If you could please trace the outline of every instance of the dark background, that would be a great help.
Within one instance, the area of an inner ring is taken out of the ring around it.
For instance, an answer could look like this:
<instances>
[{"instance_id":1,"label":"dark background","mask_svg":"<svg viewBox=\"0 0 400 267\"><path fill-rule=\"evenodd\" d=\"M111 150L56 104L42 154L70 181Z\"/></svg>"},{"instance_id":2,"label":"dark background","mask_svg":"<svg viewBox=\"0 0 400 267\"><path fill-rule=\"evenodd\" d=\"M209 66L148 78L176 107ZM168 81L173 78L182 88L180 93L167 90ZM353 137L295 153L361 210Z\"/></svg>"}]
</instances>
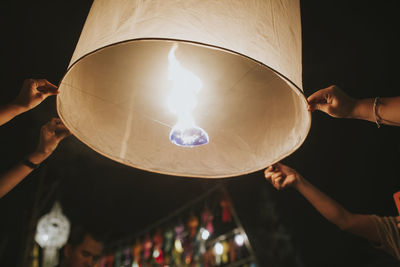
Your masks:
<instances>
[{"instance_id":1,"label":"dark background","mask_svg":"<svg viewBox=\"0 0 400 267\"><path fill-rule=\"evenodd\" d=\"M41 174L45 177L42 193L40 215L48 212L54 199L59 199L67 216L75 223L82 223L108 233L111 241L134 234L213 186L219 180L187 179L150 173L123 166L99 155L73 137L69 137L46 162L43 167L32 174L0 201L0 266L16 266L23 251L36 192L39 187ZM336 84L353 97L399 96L397 85L400 42L398 24L399 3L395 0L378 1L320 1L302 0L301 5L303 41L303 86L306 97L321 88ZM397 266L392 257L375 249L366 241L342 232L323 218L294 190L277 192L264 180L262 171L250 175L223 180L230 193L239 216L247 232L262 266ZM351 211L384 215L396 215L392 194L400 189L399 176L400 128L384 126L378 129L374 123L361 121L331 118L315 111L310 132L304 144L284 161ZM57 85L66 70L90 7L92 1L29 1L1 2L1 74L0 104L6 104L17 95L25 78L46 78ZM40 126L56 115L55 98L49 98L37 108L18 117L0 128L0 171L4 171L34 149L37 143ZM272 233L279 233L289 246L269 243ZM288 263L282 260L270 261L285 256L296 259ZM266 214L266 209L274 211Z\"/></svg>"}]
</instances>

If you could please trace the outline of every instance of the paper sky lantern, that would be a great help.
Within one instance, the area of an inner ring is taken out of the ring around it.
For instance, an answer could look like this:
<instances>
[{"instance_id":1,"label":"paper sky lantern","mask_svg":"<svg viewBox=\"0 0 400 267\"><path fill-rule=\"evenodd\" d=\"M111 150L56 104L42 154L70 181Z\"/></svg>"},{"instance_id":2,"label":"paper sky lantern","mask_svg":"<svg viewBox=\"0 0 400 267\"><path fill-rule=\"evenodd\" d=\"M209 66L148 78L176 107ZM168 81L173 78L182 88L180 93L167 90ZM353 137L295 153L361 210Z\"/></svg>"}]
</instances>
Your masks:
<instances>
[{"instance_id":1,"label":"paper sky lantern","mask_svg":"<svg viewBox=\"0 0 400 267\"><path fill-rule=\"evenodd\" d=\"M57 99L58 112L62 120L76 137L99 153L121 163L148 171L187 177L215 178L236 176L254 172L278 161L295 151L305 141L311 121L302 88L300 5L298 0L151 0L95 0L89 14L67 71L60 84L60 93Z\"/></svg>"},{"instance_id":2,"label":"paper sky lantern","mask_svg":"<svg viewBox=\"0 0 400 267\"><path fill-rule=\"evenodd\" d=\"M39 219L36 231L35 240L44 250L43 257L43 267L52 267L57 265L58 261L58 250L67 243L70 228L70 224L68 219L63 215L61 207L59 203L55 202L50 212Z\"/></svg>"}]
</instances>

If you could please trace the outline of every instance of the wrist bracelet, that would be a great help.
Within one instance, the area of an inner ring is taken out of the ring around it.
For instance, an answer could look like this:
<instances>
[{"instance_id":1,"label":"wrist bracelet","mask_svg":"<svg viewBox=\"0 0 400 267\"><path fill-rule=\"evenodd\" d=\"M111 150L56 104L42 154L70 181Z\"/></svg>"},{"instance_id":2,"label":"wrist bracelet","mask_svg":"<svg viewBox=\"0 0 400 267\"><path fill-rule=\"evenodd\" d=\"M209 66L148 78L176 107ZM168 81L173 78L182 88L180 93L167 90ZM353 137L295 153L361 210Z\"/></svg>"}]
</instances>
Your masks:
<instances>
[{"instance_id":1,"label":"wrist bracelet","mask_svg":"<svg viewBox=\"0 0 400 267\"><path fill-rule=\"evenodd\" d=\"M40 166L40 162L39 164L36 164L27 159L25 159L21 161L22 164L32 169L35 169L39 167Z\"/></svg>"},{"instance_id":2,"label":"wrist bracelet","mask_svg":"<svg viewBox=\"0 0 400 267\"><path fill-rule=\"evenodd\" d=\"M377 108L379 104L379 97L375 97L373 106L373 110L374 118L378 128L380 128L380 125L381 121L378 114L377 113Z\"/></svg>"}]
</instances>

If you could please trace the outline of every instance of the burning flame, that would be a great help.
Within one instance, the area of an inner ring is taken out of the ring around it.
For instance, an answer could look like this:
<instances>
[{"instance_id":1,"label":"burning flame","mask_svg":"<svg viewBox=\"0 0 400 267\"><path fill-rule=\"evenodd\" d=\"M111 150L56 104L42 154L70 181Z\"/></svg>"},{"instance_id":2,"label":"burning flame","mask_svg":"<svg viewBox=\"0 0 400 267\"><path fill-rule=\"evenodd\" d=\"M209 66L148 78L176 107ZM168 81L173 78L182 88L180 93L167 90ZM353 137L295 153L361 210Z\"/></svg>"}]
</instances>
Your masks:
<instances>
[{"instance_id":1,"label":"burning flame","mask_svg":"<svg viewBox=\"0 0 400 267\"><path fill-rule=\"evenodd\" d=\"M172 91L168 97L167 102L168 108L171 113L177 115L178 121L172 129L170 133L170 138L171 142L177 145L191 147L206 144L210 141L207 133L204 130L197 126L193 117L192 113L197 104L196 97L197 93L199 93L202 87L202 81L194 74L182 66L175 56L175 52L179 45L174 44L168 55L169 64L168 71L168 78L172 83Z\"/></svg>"}]
</instances>

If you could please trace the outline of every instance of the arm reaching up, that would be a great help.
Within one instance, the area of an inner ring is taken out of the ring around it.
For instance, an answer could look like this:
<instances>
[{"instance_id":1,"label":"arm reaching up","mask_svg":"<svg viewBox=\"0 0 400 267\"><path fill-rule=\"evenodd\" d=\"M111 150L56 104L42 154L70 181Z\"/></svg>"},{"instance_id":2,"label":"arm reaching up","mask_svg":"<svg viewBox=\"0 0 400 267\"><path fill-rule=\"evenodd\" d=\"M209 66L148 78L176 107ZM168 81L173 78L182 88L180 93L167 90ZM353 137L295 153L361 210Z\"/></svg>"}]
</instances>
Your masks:
<instances>
[{"instance_id":1,"label":"arm reaching up","mask_svg":"<svg viewBox=\"0 0 400 267\"><path fill-rule=\"evenodd\" d=\"M363 99L357 99L350 97L342 91L339 87L333 85L315 92L307 99L309 105L308 108L311 111L319 110L326 113L331 116L337 118L346 118L359 119L396 126L400 126L400 97L371 98Z\"/></svg>"},{"instance_id":2,"label":"arm reaching up","mask_svg":"<svg viewBox=\"0 0 400 267\"><path fill-rule=\"evenodd\" d=\"M40 139L39 144L36 150L32 153L28 155L25 159L14 166L11 169L0 175L0 199L11 190L19 183L29 174L33 171L33 169L46 159L57 147L60 141L66 137L70 134L69 130L65 127L59 118L54 118L44 125L41 129Z\"/></svg>"},{"instance_id":3,"label":"arm reaching up","mask_svg":"<svg viewBox=\"0 0 400 267\"><path fill-rule=\"evenodd\" d=\"M24 81L21 91L13 102L7 105L0 106L0 124L1 126L20 114L29 110L35 107L41 103L45 99L49 96L58 94L58 90L56 86L44 79L28 79Z\"/></svg>"},{"instance_id":4,"label":"arm reaching up","mask_svg":"<svg viewBox=\"0 0 400 267\"><path fill-rule=\"evenodd\" d=\"M345 209L345 208L327 195L315 187L293 169L280 163L278 163L268 167L265 171L265 178L278 190L289 187L293 187L309 201L321 215L341 229L375 242L379 242L380 240L379 235L375 226L369 215L354 214Z\"/></svg>"}]
</instances>

